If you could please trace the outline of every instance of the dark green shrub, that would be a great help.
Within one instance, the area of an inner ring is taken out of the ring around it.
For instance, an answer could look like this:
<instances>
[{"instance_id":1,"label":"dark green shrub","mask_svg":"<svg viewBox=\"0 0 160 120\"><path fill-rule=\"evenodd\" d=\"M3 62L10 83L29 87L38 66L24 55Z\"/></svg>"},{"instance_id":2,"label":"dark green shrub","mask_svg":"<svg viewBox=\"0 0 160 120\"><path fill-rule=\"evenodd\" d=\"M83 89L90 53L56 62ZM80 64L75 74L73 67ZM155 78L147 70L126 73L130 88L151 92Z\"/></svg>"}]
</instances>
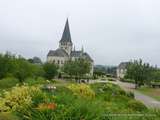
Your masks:
<instances>
[{"instance_id":1,"label":"dark green shrub","mask_svg":"<svg viewBox=\"0 0 160 120\"><path fill-rule=\"evenodd\" d=\"M111 78L109 78L108 81L117 81L115 79Z\"/></svg>"},{"instance_id":2,"label":"dark green shrub","mask_svg":"<svg viewBox=\"0 0 160 120\"><path fill-rule=\"evenodd\" d=\"M103 95L104 102L105 101L106 101L110 102L112 98L112 95L110 94L107 94Z\"/></svg>"},{"instance_id":3,"label":"dark green shrub","mask_svg":"<svg viewBox=\"0 0 160 120\"><path fill-rule=\"evenodd\" d=\"M147 108L144 104L139 101L134 100L130 100L128 103L128 107L135 111L142 111L147 110Z\"/></svg>"},{"instance_id":4,"label":"dark green shrub","mask_svg":"<svg viewBox=\"0 0 160 120\"><path fill-rule=\"evenodd\" d=\"M135 97L133 92L127 92L126 95L131 98L134 98Z\"/></svg>"},{"instance_id":5,"label":"dark green shrub","mask_svg":"<svg viewBox=\"0 0 160 120\"><path fill-rule=\"evenodd\" d=\"M124 95L125 97L126 93L124 90L120 89L118 91L119 95Z\"/></svg>"},{"instance_id":6,"label":"dark green shrub","mask_svg":"<svg viewBox=\"0 0 160 120\"><path fill-rule=\"evenodd\" d=\"M14 86L19 82L18 79L17 79L13 77L9 77L7 78L1 79L0 82L0 89L6 89L10 88Z\"/></svg>"},{"instance_id":7,"label":"dark green shrub","mask_svg":"<svg viewBox=\"0 0 160 120\"><path fill-rule=\"evenodd\" d=\"M56 64L45 63L43 66L44 72L44 76L45 78L50 80L54 78L58 73L58 66L54 65Z\"/></svg>"},{"instance_id":8,"label":"dark green shrub","mask_svg":"<svg viewBox=\"0 0 160 120\"><path fill-rule=\"evenodd\" d=\"M43 84L47 83L45 79L42 77L38 77L37 79L32 78L28 78L25 80L25 84L26 83L29 85L34 85Z\"/></svg>"}]
</instances>

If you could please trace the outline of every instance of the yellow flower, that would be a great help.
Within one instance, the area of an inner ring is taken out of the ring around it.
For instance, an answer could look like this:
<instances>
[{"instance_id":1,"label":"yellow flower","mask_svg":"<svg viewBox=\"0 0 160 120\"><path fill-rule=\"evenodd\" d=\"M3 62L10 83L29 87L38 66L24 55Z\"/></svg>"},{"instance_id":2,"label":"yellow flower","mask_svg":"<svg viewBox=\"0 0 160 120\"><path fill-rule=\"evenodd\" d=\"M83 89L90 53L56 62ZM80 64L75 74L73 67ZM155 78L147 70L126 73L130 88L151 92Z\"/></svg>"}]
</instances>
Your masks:
<instances>
[{"instance_id":1,"label":"yellow flower","mask_svg":"<svg viewBox=\"0 0 160 120\"><path fill-rule=\"evenodd\" d=\"M67 87L68 88L72 91L74 95L88 98L94 98L95 97L95 93L94 92L90 87L89 85L83 84L72 84Z\"/></svg>"}]
</instances>

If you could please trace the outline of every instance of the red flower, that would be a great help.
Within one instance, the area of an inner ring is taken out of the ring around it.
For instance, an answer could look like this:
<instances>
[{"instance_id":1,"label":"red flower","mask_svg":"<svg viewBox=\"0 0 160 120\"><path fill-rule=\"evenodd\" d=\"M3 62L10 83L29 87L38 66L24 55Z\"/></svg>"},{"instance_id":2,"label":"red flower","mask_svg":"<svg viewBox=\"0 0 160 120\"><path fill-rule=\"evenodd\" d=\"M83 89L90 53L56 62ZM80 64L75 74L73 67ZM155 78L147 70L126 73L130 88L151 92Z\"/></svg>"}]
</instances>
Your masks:
<instances>
[{"instance_id":1,"label":"red flower","mask_svg":"<svg viewBox=\"0 0 160 120\"><path fill-rule=\"evenodd\" d=\"M42 110L46 109L55 110L57 106L55 103L46 103L48 104L44 103L40 103L42 104L39 104L38 108Z\"/></svg>"},{"instance_id":2,"label":"red flower","mask_svg":"<svg viewBox=\"0 0 160 120\"><path fill-rule=\"evenodd\" d=\"M56 109L57 105L54 103L49 103L47 106L47 108L52 110Z\"/></svg>"}]
</instances>

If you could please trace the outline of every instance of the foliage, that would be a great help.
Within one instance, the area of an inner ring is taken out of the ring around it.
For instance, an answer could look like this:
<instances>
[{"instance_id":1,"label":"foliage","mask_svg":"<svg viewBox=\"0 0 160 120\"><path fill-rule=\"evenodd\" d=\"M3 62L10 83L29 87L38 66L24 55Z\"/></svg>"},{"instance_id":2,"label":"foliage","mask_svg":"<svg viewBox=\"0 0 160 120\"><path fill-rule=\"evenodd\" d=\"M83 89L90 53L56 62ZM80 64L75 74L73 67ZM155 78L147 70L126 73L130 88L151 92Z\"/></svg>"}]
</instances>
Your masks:
<instances>
[{"instance_id":1,"label":"foliage","mask_svg":"<svg viewBox=\"0 0 160 120\"><path fill-rule=\"evenodd\" d=\"M25 81L26 84L30 86L35 85L39 85L47 83L47 81L42 77L38 77L37 79L31 78L27 78Z\"/></svg>"},{"instance_id":2,"label":"foliage","mask_svg":"<svg viewBox=\"0 0 160 120\"><path fill-rule=\"evenodd\" d=\"M11 89L11 91L5 91L4 94L3 98L0 99L0 111L14 111L21 110L27 107L31 106L32 102L32 100L38 100L38 101L42 99L38 99L43 96L44 98L44 95L38 87L34 87L22 86L16 86ZM33 104L38 104L36 103L35 103Z\"/></svg>"},{"instance_id":3,"label":"foliage","mask_svg":"<svg viewBox=\"0 0 160 120\"><path fill-rule=\"evenodd\" d=\"M7 74L13 74L15 67L14 63L15 57L16 56L9 54L11 53L6 53L5 55L1 55L0 53L0 79L5 78L3 77L7 77Z\"/></svg>"},{"instance_id":4,"label":"foliage","mask_svg":"<svg viewBox=\"0 0 160 120\"><path fill-rule=\"evenodd\" d=\"M91 87L85 84L72 84L67 87L72 91L74 95L79 96L86 98L94 98L95 96L94 90L93 92L91 88L89 88Z\"/></svg>"},{"instance_id":5,"label":"foliage","mask_svg":"<svg viewBox=\"0 0 160 120\"><path fill-rule=\"evenodd\" d=\"M109 66L99 65L95 65L94 68L94 75L97 76L102 76L107 74L111 76L115 76L116 74L116 68L118 67L113 66Z\"/></svg>"},{"instance_id":6,"label":"foliage","mask_svg":"<svg viewBox=\"0 0 160 120\"><path fill-rule=\"evenodd\" d=\"M45 63L43 66L43 68L45 72L44 74L45 78L49 79L50 80L56 76L58 72L58 67L54 64L49 63Z\"/></svg>"},{"instance_id":7,"label":"foliage","mask_svg":"<svg viewBox=\"0 0 160 120\"><path fill-rule=\"evenodd\" d=\"M139 61L137 60L133 61L135 62L130 62L128 66L127 67L127 72L125 78L127 78L135 80L136 87L138 87L144 84L145 82L148 83L149 81L150 76L153 69L148 63L143 63L141 59Z\"/></svg>"},{"instance_id":8,"label":"foliage","mask_svg":"<svg viewBox=\"0 0 160 120\"><path fill-rule=\"evenodd\" d=\"M77 77L80 78L84 76L85 75L90 72L91 68L91 65L89 61L84 59L80 59L73 61L69 61L64 64L63 68L63 72L71 76Z\"/></svg>"},{"instance_id":9,"label":"foliage","mask_svg":"<svg viewBox=\"0 0 160 120\"><path fill-rule=\"evenodd\" d=\"M130 100L128 103L128 107L134 110L135 111L143 111L147 109L147 107L139 101L134 100Z\"/></svg>"},{"instance_id":10,"label":"foliage","mask_svg":"<svg viewBox=\"0 0 160 120\"><path fill-rule=\"evenodd\" d=\"M99 69L95 68L94 69L94 75L98 76L102 76L107 74L103 71Z\"/></svg>"},{"instance_id":11,"label":"foliage","mask_svg":"<svg viewBox=\"0 0 160 120\"><path fill-rule=\"evenodd\" d=\"M38 76L42 76L44 72L41 66L39 65L32 64L30 63L25 59L21 57L22 56L16 57L17 56L10 54L12 53L7 53L3 55L0 55L0 79L7 77L14 77L18 79L19 81L19 82L23 83L26 78L29 77L33 77L37 78Z\"/></svg>"},{"instance_id":12,"label":"foliage","mask_svg":"<svg viewBox=\"0 0 160 120\"><path fill-rule=\"evenodd\" d=\"M160 82L160 69L156 68L152 70L150 76L149 80L150 78L150 81L155 82Z\"/></svg>"},{"instance_id":13,"label":"foliage","mask_svg":"<svg viewBox=\"0 0 160 120\"><path fill-rule=\"evenodd\" d=\"M19 57L18 62L15 63L16 66L15 73L14 73L16 78L18 78L21 83L23 83L25 79L29 76L33 76L33 74L32 69L33 71L31 64L29 63L25 60L21 58L20 59Z\"/></svg>"},{"instance_id":14,"label":"foliage","mask_svg":"<svg viewBox=\"0 0 160 120\"><path fill-rule=\"evenodd\" d=\"M10 112L4 112L0 113L0 120L20 120L17 116Z\"/></svg>"},{"instance_id":15,"label":"foliage","mask_svg":"<svg viewBox=\"0 0 160 120\"><path fill-rule=\"evenodd\" d=\"M8 106L2 102L5 99L8 103L19 104L14 110L10 108L11 113L15 113L22 120L107 120L105 119L112 120L129 120L127 119L134 120L141 120L145 119L152 120L151 117L147 116L137 117L133 116L133 117L124 116L122 117L120 116L116 117L108 115L117 114L151 114L155 115L155 120L159 115L158 111L152 111L146 108L143 104L136 101L130 96L134 95L131 93L127 93L118 86L114 84L108 83L96 83L91 85L81 84L71 84L68 86L57 86L56 90L51 94L47 92L41 91L39 87L27 86L19 86L12 88L8 95L9 100L6 99L6 95L2 96L0 104L3 103L3 106ZM23 99L28 98L23 96L29 96L29 104ZM95 96L93 97L87 97L89 96ZM11 108L15 108L14 106ZM18 100L15 99L18 98Z\"/></svg>"},{"instance_id":16,"label":"foliage","mask_svg":"<svg viewBox=\"0 0 160 120\"><path fill-rule=\"evenodd\" d=\"M8 78L4 78L0 80L0 89L7 89L13 87L17 84L18 84L19 81L17 81L19 80L13 77L6 77Z\"/></svg>"}]
</instances>

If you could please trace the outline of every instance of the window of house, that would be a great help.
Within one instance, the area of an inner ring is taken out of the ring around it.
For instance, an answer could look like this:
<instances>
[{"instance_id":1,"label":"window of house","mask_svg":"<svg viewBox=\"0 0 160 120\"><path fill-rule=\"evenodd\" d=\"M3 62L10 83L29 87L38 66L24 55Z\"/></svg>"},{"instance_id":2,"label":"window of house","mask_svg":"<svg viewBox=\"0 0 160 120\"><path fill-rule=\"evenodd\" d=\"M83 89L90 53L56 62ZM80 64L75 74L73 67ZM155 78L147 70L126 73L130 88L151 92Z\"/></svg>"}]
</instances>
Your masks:
<instances>
[{"instance_id":1,"label":"window of house","mask_svg":"<svg viewBox=\"0 0 160 120\"><path fill-rule=\"evenodd\" d=\"M58 59L57 63L59 64L60 62Z\"/></svg>"}]
</instances>

